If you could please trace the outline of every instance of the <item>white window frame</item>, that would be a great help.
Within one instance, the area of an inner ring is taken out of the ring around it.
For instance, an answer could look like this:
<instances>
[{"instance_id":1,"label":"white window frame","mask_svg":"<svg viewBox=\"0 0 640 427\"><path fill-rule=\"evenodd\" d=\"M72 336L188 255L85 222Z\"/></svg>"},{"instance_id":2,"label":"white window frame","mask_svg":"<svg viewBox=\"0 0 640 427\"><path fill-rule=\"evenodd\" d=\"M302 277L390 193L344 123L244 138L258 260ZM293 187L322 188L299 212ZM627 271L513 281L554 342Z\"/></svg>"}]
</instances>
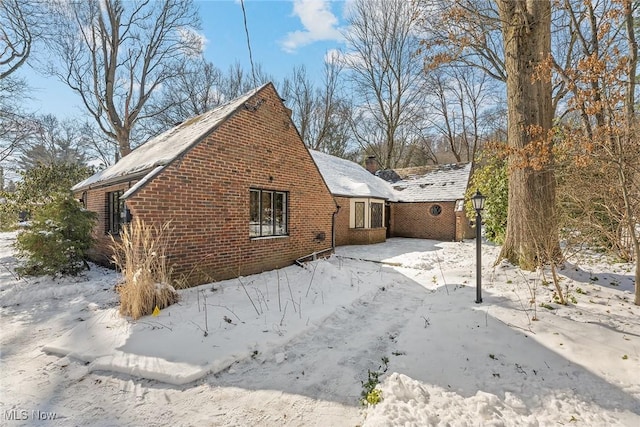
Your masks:
<instances>
[{"instance_id":1,"label":"white window frame","mask_svg":"<svg viewBox=\"0 0 640 427\"><path fill-rule=\"evenodd\" d=\"M382 206L382 227L385 228L385 217L386 213L385 206L385 200L381 199L363 198L350 198L349 221L349 227L352 229L356 229L356 213L355 215L356 207L356 203L364 203L364 227L358 227L357 229L371 229L371 222L372 218L371 211L371 207L372 203L380 203Z\"/></svg>"}]
</instances>

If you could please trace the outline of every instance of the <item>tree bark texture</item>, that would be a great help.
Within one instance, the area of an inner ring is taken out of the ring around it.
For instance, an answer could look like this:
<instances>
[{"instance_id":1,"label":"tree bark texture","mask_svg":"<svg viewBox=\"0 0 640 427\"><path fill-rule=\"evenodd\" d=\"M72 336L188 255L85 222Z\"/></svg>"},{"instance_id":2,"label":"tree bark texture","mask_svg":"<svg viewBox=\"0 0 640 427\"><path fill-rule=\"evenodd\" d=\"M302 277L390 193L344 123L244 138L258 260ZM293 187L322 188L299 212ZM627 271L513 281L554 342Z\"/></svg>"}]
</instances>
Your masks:
<instances>
[{"instance_id":1,"label":"tree bark texture","mask_svg":"<svg viewBox=\"0 0 640 427\"><path fill-rule=\"evenodd\" d=\"M521 164L523 152L532 141L546 138L552 125L553 112L551 79L536 77L538 71L537 66L543 62L551 52L551 3L545 0L497 0L501 20L505 52L505 65L507 78L508 138L510 150L509 164L510 168L507 225L506 236L500 257L524 268L533 269L542 263L555 258L559 252L559 244L555 214L555 177L551 164L536 165Z\"/></svg>"}]
</instances>

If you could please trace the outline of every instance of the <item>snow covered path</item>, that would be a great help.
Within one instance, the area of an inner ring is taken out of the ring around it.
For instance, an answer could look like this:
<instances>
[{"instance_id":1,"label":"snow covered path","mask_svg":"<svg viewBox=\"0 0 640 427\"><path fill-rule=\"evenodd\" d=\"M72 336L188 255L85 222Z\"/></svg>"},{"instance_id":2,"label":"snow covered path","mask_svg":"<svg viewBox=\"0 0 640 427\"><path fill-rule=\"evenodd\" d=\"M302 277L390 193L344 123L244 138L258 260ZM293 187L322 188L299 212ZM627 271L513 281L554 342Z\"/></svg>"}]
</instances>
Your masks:
<instances>
[{"instance_id":1,"label":"snow covered path","mask_svg":"<svg viewBox=\"0 0 640 427\"><path fill-rule=\"evenodd\" d=\"M376 370L381 364L381 357L390 356L397 346L395 339L400 329L413 317L425 294L424 289L403 283L395 283L384 289L380 289L346 307L341 307L321 325L289 342L281 351L286 357L287 363L277 362L277 354L264 355L240 362L223 375L217 375L213 382L223 385L261 389L269 389L273 384L272 378L288 379L285 392L351 405L357 404L362 390L361 381L366 381L367 369ZM401 301L402 305L397 307L391 317L384 307Z\"/></svg>"}]
</instances>

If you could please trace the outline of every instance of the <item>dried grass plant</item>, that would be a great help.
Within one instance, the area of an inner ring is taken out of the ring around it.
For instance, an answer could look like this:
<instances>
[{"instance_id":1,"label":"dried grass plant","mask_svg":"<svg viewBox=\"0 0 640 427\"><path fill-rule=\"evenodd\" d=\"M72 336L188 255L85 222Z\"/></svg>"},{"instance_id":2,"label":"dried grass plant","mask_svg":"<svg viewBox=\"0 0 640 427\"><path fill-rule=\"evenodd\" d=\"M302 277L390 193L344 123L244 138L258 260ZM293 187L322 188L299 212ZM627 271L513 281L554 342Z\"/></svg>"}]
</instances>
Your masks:
<instances>
[{"instance_id":1,"label":"dried grass plant","mask_svg":"<svg viewBox=\"0 0 640 427\"><path fill-rule=\"evenodd\" d=\"M123 283L118 286L120 297L120 314L136 319L151 314L156 306L162 309L178 301L178 294L173 286L171 277L172 269L167 260L167 251L172 243L171 235L173 230L168 222L159 227L147 224L137 218L131 223L122 228L119 240L112 237L113 261L123 274Z\"/></svg>"}]
</instances>

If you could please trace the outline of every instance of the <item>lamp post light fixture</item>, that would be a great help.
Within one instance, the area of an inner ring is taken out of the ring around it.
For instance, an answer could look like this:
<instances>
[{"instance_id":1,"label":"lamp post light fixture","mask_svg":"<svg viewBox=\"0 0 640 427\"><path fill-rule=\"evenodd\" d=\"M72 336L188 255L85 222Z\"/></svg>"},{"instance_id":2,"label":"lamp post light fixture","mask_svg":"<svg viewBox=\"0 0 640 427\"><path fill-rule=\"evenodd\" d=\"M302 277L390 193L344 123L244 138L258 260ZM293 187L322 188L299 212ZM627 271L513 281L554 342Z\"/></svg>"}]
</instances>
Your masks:
<instances>
[{"instance_id":1,"label":"lamp post light fixture","mask_svg":"<svg viewBox=\"0 0 640 427\"><path fill-rule=\"evenodd\" d=\"M476 289L476 299L475 303L482 303L481 280L481 272L482 268L481 261L481 233L482 221L481 212L484 208L485 197L477 190L475 195L471 197L472 204L476 212L476 256L477 260L476 269L476 276L477 280Z\"/></svg>"}]
</instances>

